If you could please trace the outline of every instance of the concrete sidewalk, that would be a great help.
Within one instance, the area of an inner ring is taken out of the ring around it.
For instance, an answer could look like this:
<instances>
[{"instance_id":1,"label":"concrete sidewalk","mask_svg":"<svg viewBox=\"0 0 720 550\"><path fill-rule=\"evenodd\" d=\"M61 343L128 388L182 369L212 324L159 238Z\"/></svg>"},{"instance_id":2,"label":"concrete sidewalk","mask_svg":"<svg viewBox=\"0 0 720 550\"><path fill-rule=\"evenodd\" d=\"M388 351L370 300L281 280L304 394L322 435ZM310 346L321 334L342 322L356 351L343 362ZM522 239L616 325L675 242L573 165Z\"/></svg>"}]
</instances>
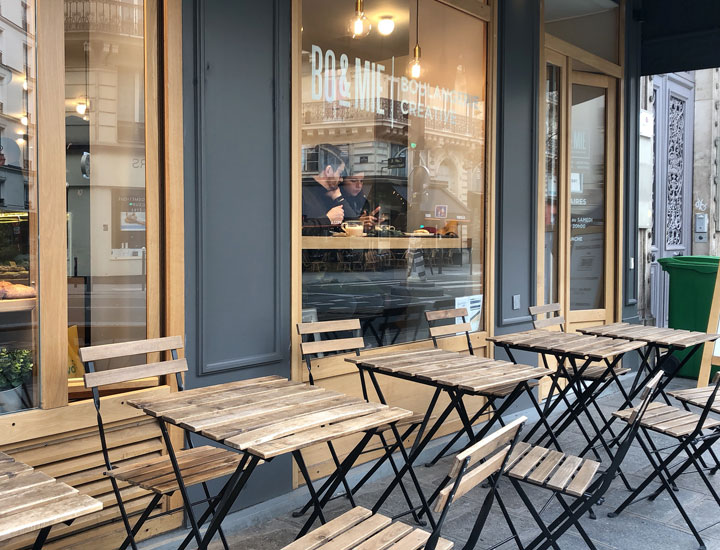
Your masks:
<instances>
[{"instance_id":1,"label":"concrete sidewalk","mask_svg":"<svg viewBox=\"0 0 720 550\"><path fill-rule=\"evenodd\" d=\"M629 494L622 482L617 478L606 495L604 504L596 508L597 520L584 518L581 523L599 550L661 550L695 550L697 544L671 499L665 493L653 502L645 500L634 503L619 517L611 519L606 516ZM254 508L228 516L223 524L231 549L258 550L273 550L281 548L293 540L303 523L304 518L293 518L289 511L306 501L306 490L298 489L291 494ZM720 550L720 509L697 474L680 476L678 496L698 528L709 550ZM454 503L443 528L443 536L455 542L460 549L468 537L486 491L478 488ZM505 481L500 486L501 494L522 540L528 543L539 531L511 485ZM478 543L477 549L488 548L508 538L511 534L496 503ZM623 469L632 484L640 483L652 469L639 445L635 444L624 461ZM425 491L428 496L450 469L451 458L445 458L432 468L418 466L415 470ZM371 508L385 488L388 478L378 476L373 483L368 483L356 498L357 504ZM186 533L178 531L141 543L142 550L168 550L176 548ZM566 453L578 452L585 442L577 429L567 429L559 439ZM560 541L560 548L570 550L587 548L576 529L570 529ZM390 516L403 510L404 500L398 489L384 505L382 512ZM622 401L619 392L605 394L599 401L601 408L609 415ZM327 505L326 515L331 518L349 510L349 504L345 498L338 498ZM525 484L526 491L538 508L549 498L551 492ZM560 507L555 500L543 513L543 519L549 520L559 513ZM691 387L693 381L681 379L673 383L673 387ZM720 475L710 477L712 485L720 492ZM668 445L673 441L659 436L658 446ZM212 550L222 549L222 545L216 536ZM511 540L500 548L518 548Z\"/></svg>"}]
</instances>

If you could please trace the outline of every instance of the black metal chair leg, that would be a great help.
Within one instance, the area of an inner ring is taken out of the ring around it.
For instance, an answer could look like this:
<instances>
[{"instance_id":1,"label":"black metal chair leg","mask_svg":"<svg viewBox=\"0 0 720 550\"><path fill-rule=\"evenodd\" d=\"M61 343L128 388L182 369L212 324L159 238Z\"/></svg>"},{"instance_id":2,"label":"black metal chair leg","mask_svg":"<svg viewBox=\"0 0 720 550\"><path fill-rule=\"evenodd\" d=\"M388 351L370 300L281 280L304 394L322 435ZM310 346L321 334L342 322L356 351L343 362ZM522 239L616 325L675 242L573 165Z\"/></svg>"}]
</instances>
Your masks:
<instances>
[{"instance_id":1,"label":"black metal chair leg","mask_svg":"<svg viewBox=\"0 0 720 550\"><path fill-rule=\"evenodd\" d=\"M202 526L211 514L215 515L215 506L222 498L228 485L226 483L216 497L212 498L212 507L210 506L203 512L198 520L198 525L202 527ZM189 532L177 550L184 550L190 543L194 537L192 532Z\"/></svg>"},{"instance_id":2,"label":"black metal chair leg","mask_svg":"<svg viewBox=\"0 0 720 550\"><path fill-rule=\"evenodd\" d=\"M340 465L340 471L319 501L319 507L322 508L327 503L334 492L340 484L340 478L346 476L369 441L375 434L375 428L365 432L361 440L344 459ZM296 538L300 538L306 534L319 515L317 509L315 509L301 529Z\"/></svg>"},{"instance_id":3,"label":"black metal chair leg","mask_svg":"<svg viewBox=\"0 0 720 550\"><path fill-rule=\"evenodd\" d=\"M504 503L499 492L496 495L497 501L502 513L514 539L519 550L525 550L521 540Z\"/></svg>"},{"instance_id":4,"label":"black metal chair leg","mask_svg":"<svg viewBox=\"0 0 720 550\"><path fill-rule=\"evenodd\" d=\"M526 508L529 512L540 529L543 535L554 549L555 550L560 550L560 549L553 535L549 530L538 514L529 498L520 485L518 481L512 478L509 478L513 486L523 502Z\"/></svg>"},{"instance_id":5,"label":"black metal chair leg","mask_svg":"<svg viewBox=\"0 0 720 550\"><path fill-rule=\"evenodd\" d=\"M671 452L660 464L656 464L651 452L646 445L639 433L636 439L645 453L653 468L653 472L649 475L636 488L614 511L607 514L610 518L616 517L636 499L654 479L660 475L661 469L666 469L682 451L682 447L678 447Z\"/></svg>"},{"instance_id":6,"label":"black metal chair leg","mask_svg":"<svg viewBox=\"0 0 720 550\"><path fill-rule=\"evenodd\" d=\"M694 525L692 521L684 509L679 499L662 473L658 473L658 476L665 487L670 497L673 501L699 545L700 550L707 550L703 540Z\"/></svg>"},{"instance_id":7,"label":"black metal chair leg","mask_svg":"<svg viewBox=\"0 0 720 550\"><path fill-rule=\"evenodd\" d=\"M292 453L292 455L296 462L305 481L310 497L311 502L312 502L316 512L319 517L322 524L325 524L326 522L319 499L314 487L310 476L301 453L298 449ZM337 468L339 468L339 464L337 464Z\"/></svg>"},{"instance_id":8,"label":"black metal chair leg","mask_svg":"<svg viewBox=\"0 0 720 550\"><path fill-rule=\"evenodd\" d=\"M346 478L341 479L345 491L345 495L348 499L352 507L356 506L351 489L348 483ZM328 441L327 444L331 454L336 470L339 469L340 462L339 461L338 456L331 441Z\"/></svg>"},{"instance_id":9,"label":"black metal chair leg","mask_svg":"<svg viewBox=\"0 0 720 550\"><path fill-rule=\"evenodd\" d=\"M132 533L132 528L130 525L126 509L116 480L114 477L110 477L111 482L121 516L133 550L138 550L136 542Z\"/></svg>"},{"instance_id":10,"label":"black metal chair leg","mask_svg":"<svg viewBox=\"0 0 720 550\"><path fill-rule=\"evenodd\" d=\"M422 526L426 525L425 521L421 520L416 511L415 505L413 504L409 494L403 482L399 484L405 500L411 511L412 516L416 523ZM395 476L399 475L399 471L395 462L392 455L388 455L388 459ZM387 441L382 433L378 433L379 436L383 444L387 449L388 446Z\"/></svg>"},{"instance_id":11,"label":"black metal chair leg","mask_svg":"<svg viewBox=\"0 0 720 550\"><path fill-rule=\"evenodd\" d=\"M197 540L198 544L201 544L202 540L193 510L192 503L190 499L179 467L170 436L164 421L161 420L159 423L171 463L175 474L186 512Z\"/></svg>"},{"instance_id":12,"label":"black metal chair leg","mask_svg":"<svg viewBox=\"0 0 720 550\"><path fill-rule=\"evenodd\" d=\"M148 505L134 525L132 529L132 538L137 534L144 523L148 518L163 496L164 495L156 493ZM118 550L125 550L131 542L131 536L128 534Z\"/></svg>"},{"instance_id":13,"label":"black metal chair leg","mask_svg":"<svg viewBox=\"0 0 720 550\"><path fill-rule=\"evenodd\" d=\"M574 518L573 525L574 525L586 544L591 550L597 550L596 547L580 523L579 518L575 518L572 510L571 509L559 493L555 493L556 498L560 503L568 517Z\"/></svg>"},{"instance_id":14,"label":"black metal chair leg","mask_svg":"<svg viewBox=\"0 0 720 550\"><path fill-rule=\"evenodd\" d=\"M475 548L487 520L496 492L495 490L490 490L486 496L481 507L470 535L466 543L463 547L463 550L471 550Z\"/></svg>"}]
</instances>

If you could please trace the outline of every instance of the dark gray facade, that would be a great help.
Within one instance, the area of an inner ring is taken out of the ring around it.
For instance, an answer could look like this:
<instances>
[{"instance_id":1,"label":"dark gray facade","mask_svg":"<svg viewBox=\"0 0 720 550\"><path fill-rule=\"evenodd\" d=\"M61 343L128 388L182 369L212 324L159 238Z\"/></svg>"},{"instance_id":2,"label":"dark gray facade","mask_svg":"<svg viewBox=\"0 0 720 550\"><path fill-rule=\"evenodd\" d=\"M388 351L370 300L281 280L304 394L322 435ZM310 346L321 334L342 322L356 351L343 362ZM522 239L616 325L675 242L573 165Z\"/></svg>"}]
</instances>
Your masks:
<instances>
[{"instance_id":1,"label":"dark gray facade","mask_svg":"<svg viewBox=\"0 0 720 550\"><path fill-rule=\"evenodd\" d=\"M187 354L191 364L189 386L208 385L228 380L273 374L290 375L290 117L291 1L238 2L183 0L184 13L185 199L187 314ZM496 255L495 333L504 333L527 329L530 325L527 307L535 303L538 124L540 17L538 0L507 0L499 2L496 151ZM637 152L638 80L641 73L675 71L720 64L720 42L718 2L679 3L671 0L627 1L624 103L625 107L623 165L625 187L621 254L623 259L622 319L637 320L637 277L631 261L637 255ZM245 492L260 501L291 489L290 461L276 461L252 479L258 490ZM520 309L512 309L512 296L521 295ZM518 356L519 360L535 362L535 356ZM684 37L683 48L674 47L679 36Z\"/></svg>"}]
</instances>

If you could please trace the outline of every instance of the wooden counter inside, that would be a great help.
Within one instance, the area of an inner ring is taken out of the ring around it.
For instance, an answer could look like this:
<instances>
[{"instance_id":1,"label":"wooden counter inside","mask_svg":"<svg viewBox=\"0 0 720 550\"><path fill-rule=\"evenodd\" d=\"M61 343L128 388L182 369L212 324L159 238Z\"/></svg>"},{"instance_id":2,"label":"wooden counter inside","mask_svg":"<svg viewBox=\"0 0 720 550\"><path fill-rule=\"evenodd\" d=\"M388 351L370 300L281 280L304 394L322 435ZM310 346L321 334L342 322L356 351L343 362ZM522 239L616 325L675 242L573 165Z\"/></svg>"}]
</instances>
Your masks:
<instances>
[{"instance_id":1,"label":"wooden counter inside","mask_svg":"<svg viewBox=\"0 0 720 550\"><path fill-rule=\"evenodd\" d=\"M321 250L327 249L342 250L372 250L395 249L456 249L466 247L468 242L458 237L442 238L432 236L428 237L420 236L397 237L347 236L336 237L330 236L302 236L302 249Z\"/></svg>"}]
</instances>

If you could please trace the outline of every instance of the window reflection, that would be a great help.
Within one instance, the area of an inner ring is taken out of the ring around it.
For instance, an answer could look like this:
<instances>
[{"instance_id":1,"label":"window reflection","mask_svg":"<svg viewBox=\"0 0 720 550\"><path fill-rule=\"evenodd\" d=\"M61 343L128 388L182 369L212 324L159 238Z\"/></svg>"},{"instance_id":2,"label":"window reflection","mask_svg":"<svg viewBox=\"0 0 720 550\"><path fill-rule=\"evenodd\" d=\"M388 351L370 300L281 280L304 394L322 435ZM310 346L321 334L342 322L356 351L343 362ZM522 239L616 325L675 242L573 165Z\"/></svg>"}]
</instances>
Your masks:
<instances>
[{"instance_id":1,"label":"window reflection","mask_svg":"<svg viewBox=\"0 0 720 550\"><path fill-rule=\"evenodd\" d=\"M77 347L141 339L146 337L146 253L144 71L144 4L142 0L65 0L66 164L67 190L69 363L70 395L77 386L72 380L82 376L82 366L77 357ZM98 365L98 369L110 368L119 364Z\"/></svg>"},{"instance_id":2,"label":"window reflection","mask_svg":"<svg viewBox=\"0 0 720 550\"><path fill-rule=\"evenodd\" d=\"M574 310L599 309L605 307L604 281L605 267L605 231L606 147L605 143L606 89L574 84L572 88L570 180L571 213L570 274L570 307Z\"/></svg>"},{"instance_id":3,"label":"window reflection","mask_svg":"<svg viewBox=\"0 0 720 550\"><path fill-rule=\"evenodd\" d=\"M559 303L558 288L558 260L559 236L558 227L559 205L558 184L560 180L560 112L561 68L555 65L547 64L546 73L546 94L545 129L546 133L545 152L545 268L545 303Z\"/></svg>"},{"instance_id":4,"label":"window reflection","mask_svg":"<svg viewBox=\"0 0 720 550\"><path fill-rule=\"evenodd\" d=\"M307 0L303 2L302 109L302 153L303 315L307 321L360 317L368 345L380 346L428 337L423 311L451 307L469 307L475 329L482 329L485 192L486 52L486 22L434 0L421 0L417 14L415 1L393 3L394 14L365 11L374 28L366 37L353 39L341 26L352 6L331 0ZM422 46L420 78L412 78L409 67L416 42ZM381 16L392 15L396 27L386 36L374 31Z\"/></svg>"}]
</instances>

